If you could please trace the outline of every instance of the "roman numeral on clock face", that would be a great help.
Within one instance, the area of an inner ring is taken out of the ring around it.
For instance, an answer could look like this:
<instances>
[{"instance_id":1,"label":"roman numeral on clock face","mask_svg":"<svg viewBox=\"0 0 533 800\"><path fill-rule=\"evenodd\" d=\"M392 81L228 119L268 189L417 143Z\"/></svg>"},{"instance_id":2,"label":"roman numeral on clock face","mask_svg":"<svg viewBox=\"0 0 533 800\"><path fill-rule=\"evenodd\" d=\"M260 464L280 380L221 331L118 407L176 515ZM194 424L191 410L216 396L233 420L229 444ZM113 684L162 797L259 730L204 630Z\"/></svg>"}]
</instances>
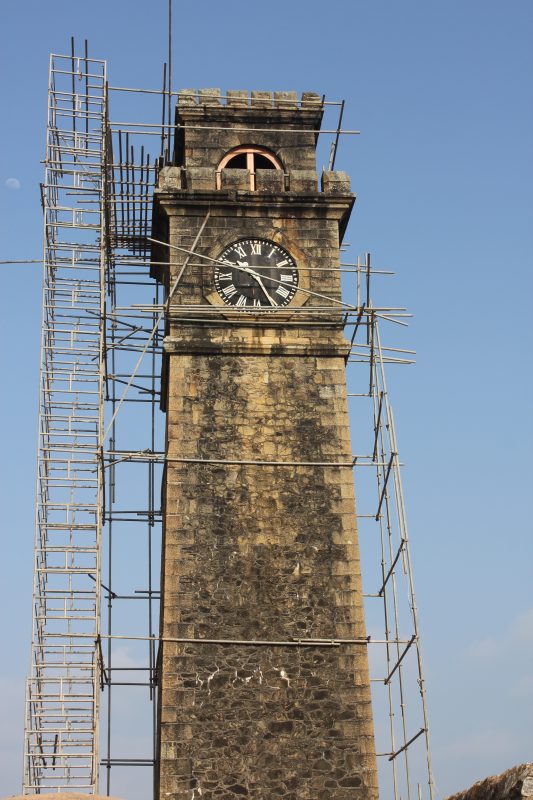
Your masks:
<instances>
[{"instance_id":1,"label":"roman numeral on clock face","mask_svg":"<svg viewBox=\"0 0 533 800\"><path fill-rule=\"evenodd\" d=\"M234 296L237 292L237 290L233 284L231 284L228 286L223 288L222 291L224 294L228 299Z\"/></svg>"},{"instance_id":2,"label":"roman numeral on clock face","mask_svg":"<svg viewBox=\"0 0 533 800\"><path fill-rule=\"evenodd\" d=\"M293 282L293 275L291 274L281 274L280 278L282 282Z\"/></svg>"},{"instance_id":3,"label":"roman numeral on clock face","mask_svg":"<svg viewBox=\"0 0 533 800\"><path fill-rule=\"evenodd\" d=\"M240 306L241 307L246 306L247 302L247 298L243 295L240 295L237 300L235 304L236 306Z\"/></svg>"},{"instance_id":4,"label":"roman numeral on clock face","mask_svg":"<svg viewBox=\"0 0 533 800\"><path fill-rule=\"evenodd\" d=\"M278 286L277 290L276 288L276 293L285 299L289 296L289 290L282 286Z\"/></svg>"},{"instance_id":5,"label":"roman numeral on clock face","mask_svg":"<svg viewBox=\"0 0 533 800\"><path fill-rule=\"evenodd\" d=\"M237 254L242 258L244 258L246 254L246 253L242 245L239 244L234 246L234 249Z\"/></svg>"},{"instance_id":6,"label":"roman numeral on clock face","mask_svg":"<svg viewBox=\"0 0 533 800\"><path fill-rule=\"evenodd\" d=\"M228 273L219 273L218 277L220 281L221 280L231 280L232 277L232 273L230 272L226 272Z\"/></svg>"},{"instance_id":7,"label":"roman numeral on clock face","mask_svg":"<svg viewBox=\"0 0 533 800\"><path fill-rule=\"evenodd\" d=\"M262 251L262 246L260 242L251 242L251 254L254 255L261 255Z\"/></svg>"}]
</instances>

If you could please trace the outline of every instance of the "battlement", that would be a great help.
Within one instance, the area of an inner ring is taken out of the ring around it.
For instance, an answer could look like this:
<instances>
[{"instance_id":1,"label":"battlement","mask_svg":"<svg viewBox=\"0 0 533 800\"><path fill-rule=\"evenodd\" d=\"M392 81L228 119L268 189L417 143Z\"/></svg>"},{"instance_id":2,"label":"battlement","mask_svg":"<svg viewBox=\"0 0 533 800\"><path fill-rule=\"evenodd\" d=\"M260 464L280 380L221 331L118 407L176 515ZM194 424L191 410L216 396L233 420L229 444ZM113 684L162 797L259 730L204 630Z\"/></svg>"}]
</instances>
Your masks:
<instances>
[{"instance_id":1,"label":"battlement","mask_svg":"<svg viewBox=\"0 0 533 800\"><path fill-rule=\"evenodd\" d=\"M178 107L192 108L209 106L235 108L271 109L292 110L296 109L305 110L310 110L322 109L324 104L324 97L312 92L303 92L299 100L296 91L266 91L228 90L226 95L222 95L220 88L203 88L201 89L181 89L178 94Z\"/></svg>"}]
</instances>

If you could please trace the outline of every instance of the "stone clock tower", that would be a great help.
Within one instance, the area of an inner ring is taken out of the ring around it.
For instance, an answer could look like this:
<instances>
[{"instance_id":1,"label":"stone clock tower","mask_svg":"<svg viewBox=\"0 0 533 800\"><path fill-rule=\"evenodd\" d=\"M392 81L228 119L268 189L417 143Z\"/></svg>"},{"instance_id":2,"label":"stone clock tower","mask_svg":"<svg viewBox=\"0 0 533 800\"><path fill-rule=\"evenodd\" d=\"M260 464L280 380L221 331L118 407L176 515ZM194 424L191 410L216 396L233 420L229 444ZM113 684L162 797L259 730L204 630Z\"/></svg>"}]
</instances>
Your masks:
<instances>
[{"instance_id":1,"label":"stone clock tower","mask_svg":"<svg viewBox=\"0 0 533 800\"><path fill-rule=\"evenodd\" d=\"M218 90L181 92L177 109L175 164L161 170L154 198L155 240L153 273L168 289L163 400L167 416L167 460L163 487L164 523L159 700L159 749L156 782L157 800L230 799L352 800L378 797L344 368L349 346L343 335L338 249L354 202L345 173L323 172L319 191L314 151L323 111L318 94L230 92L222 99Z\"/></svg>"}]
</instances>

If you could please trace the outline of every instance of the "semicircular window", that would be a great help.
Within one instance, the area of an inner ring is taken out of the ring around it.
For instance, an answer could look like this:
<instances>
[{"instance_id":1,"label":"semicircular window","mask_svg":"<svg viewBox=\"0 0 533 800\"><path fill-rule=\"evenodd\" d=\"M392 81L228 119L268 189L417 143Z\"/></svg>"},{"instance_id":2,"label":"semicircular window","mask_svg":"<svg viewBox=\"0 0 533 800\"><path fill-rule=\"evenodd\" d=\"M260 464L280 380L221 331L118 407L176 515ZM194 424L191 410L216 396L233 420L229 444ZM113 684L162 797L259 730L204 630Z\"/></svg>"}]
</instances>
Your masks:
<instances>
[{"instance_id":1,"label":"semicircular window","mask_svg":"<svg viewBox=\"0 0 533 800\"><path fill-rule=\"evenodd\" d=\"M283 170L283 166L278 158L270 151L266 148L255 146L240 146L235 148L225 155L219 164L216 175L216 185L219 190L221 187L221 173L225 168L249 170L250 188L253 192L256 188L256 170L261 169L272 169Z\"/></svg>"}]
</instances>

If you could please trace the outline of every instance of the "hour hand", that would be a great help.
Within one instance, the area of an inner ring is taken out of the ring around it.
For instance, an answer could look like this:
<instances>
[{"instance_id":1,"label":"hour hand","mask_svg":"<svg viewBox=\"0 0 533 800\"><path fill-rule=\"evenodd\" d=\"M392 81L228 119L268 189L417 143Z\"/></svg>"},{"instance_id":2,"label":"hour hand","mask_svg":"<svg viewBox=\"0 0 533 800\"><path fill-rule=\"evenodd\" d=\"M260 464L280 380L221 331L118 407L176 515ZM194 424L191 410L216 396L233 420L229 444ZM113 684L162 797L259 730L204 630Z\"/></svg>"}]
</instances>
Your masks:
<instances>
[{"instance_id":1,"label":"hour hand","mask_svg":"<svg viewBox=\"0 0 533 800\"><path fill-rule=\"evenodd\" d=\"M253 270L248 270L249 274L253 276L258 283L262 290L272 306L277 306L278 304L273 299L267 291L259 274Z\"/></svg>"},{"instance_id":2,"label":"hour hand","mask_svg":"<svg viewBox=\"0 0 533 800\"><path fill-rule=\"evenodd\" d=\"M237 260L238 266L253 277L257 282L261 288L263 292L272 306L276 306L278 305L268 292L265 287L261 277L256 271L250 268L248 262L244 261Z\"/></svg>"}]
</instances>

